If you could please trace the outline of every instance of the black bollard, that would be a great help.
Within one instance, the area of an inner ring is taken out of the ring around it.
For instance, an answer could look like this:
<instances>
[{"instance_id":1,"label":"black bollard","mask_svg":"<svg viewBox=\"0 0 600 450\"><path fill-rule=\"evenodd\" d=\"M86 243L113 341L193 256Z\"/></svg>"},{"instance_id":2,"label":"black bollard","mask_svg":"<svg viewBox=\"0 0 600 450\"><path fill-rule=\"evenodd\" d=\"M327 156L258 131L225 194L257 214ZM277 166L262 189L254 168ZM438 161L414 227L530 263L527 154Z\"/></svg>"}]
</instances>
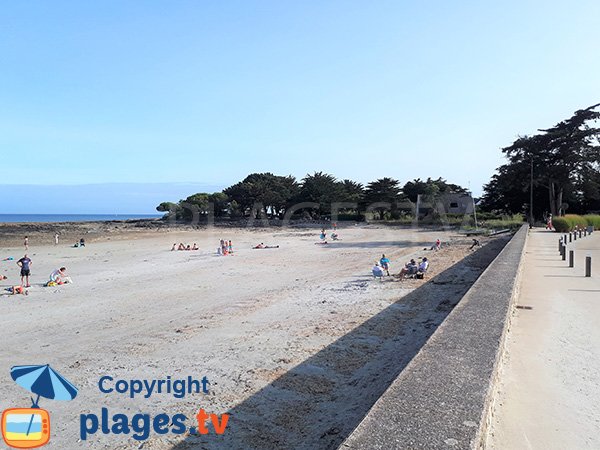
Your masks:
<instances>
[{"instance_id":1,"label":"black bollard","mask_svg":"<svg viewBox=\"0 0 600 450\"><path fill-rule=\"evenodd\" d=\"M562 251L562 242L563 244L562 238L559 238L558 243L558 248L560 254Z\"/></svg>"},{"instance_id":2,"label":"black bollard","mask_svg":"<svg viewBox=\"0 0 600 450\"><path fill-rule=\"evenodd\" d=\"M586 259L585 277L591 277L591 256L587 256Z\"/></svg>"},{"instance_id":3,"label":"black bollard","mask_svg":"<svg viewBox=\"0 0 600 450\"><path fill-rule=\"evenodd\" d=\"M574 234L574 241L578 240L577 239L577 231L575 231Z\"/></svg>"},{"instance_id":4,"label":"black bollard","mask_svg":"<svg viewBox=\"0 0 600 450\"><path fill-rule=\"evenodd\" d=\"M565 261L566 259L566 246L563 246L562 256L562 260Z\"/></svg>"},{"instance_id":5,"label":"black bollard","mask_svg":"<svg viewBox=\"0 0 600 450\"><path fill-rule=\"evenodd\" d=\"M582 238L582 230L579 230L579 238Z\"/></svg>"},{"instance_id":6,"label":"black bollard","mask_svg":"<svg viewBox=\"0 0 600 450\"><path fill-rule=\"evenodd\" d=\"M572 268L574 267L574 252L575 251L571 250L569 252L569 267Z\"/></svg>"},{"instance_id":7,"label":"black bollard","mask_svg":"<svg viewBox=\"0 0 600 450\"><path fill-rule=\"evenodd\" d=\"M572 234L573 233L569 232L569 243L573 242L572 241Z\"/></svg>"}]
</instances>

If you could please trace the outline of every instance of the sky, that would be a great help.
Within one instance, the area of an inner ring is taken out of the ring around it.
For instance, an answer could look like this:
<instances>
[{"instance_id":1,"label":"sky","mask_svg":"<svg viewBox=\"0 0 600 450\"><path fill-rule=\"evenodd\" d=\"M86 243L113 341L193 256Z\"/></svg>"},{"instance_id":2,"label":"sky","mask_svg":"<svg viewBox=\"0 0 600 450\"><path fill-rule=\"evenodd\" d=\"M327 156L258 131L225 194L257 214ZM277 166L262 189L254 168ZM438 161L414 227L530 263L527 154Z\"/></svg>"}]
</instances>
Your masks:
<instances>
[{"instance_id":1,"label":"sky","mask_svg":"<svg viewBox=\"0 0 600 450\"><path fill-rule=\"evenodd\" d=\"M494 2L400 1L197 1L92 2L56 1L5 2L0 10L0 156L4 173L0 181L0 212L93 213L90 202L62 201L79 189L103 199L101 186L135 184L110 200L115 213L152 212L155 204L188 196L182 186L229 186L255 171L297 176L320 171L366 183L388 175L403 183L415 178L440 177L470 188L477 197L502 160L501 148L513 142L518 135L531 134L568 117L576 110L600 102L599 1L526 0ZM128 191L151 191L133 212ZM38 194L50 185L57 196L54 202Z\"/></svg>"}]
</instances>

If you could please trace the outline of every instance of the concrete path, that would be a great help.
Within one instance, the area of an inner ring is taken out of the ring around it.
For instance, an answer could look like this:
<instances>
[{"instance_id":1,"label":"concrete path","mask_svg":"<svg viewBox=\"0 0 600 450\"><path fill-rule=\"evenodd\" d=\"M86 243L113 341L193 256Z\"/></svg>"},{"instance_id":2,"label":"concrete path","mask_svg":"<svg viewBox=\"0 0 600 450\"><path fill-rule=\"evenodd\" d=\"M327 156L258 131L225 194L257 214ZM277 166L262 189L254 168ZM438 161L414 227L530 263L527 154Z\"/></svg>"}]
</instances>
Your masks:
<instances>
[{"instance_id":1,"label":"concrete path","mask_svg":"<svg viewBox=\"0 0 600 450\"><path fill-rule=\"evenodd\" d=\"M575 252L575 268L568 268L568 260L563 262L558 253L558 233L535 229L530 232L524 257L521 283L508 336L507 347L500 372L491 427L487 439L487 448L496 449L600 449L600 231L569 245ZM592 278L584 278L584 262L586 254L592 254Z\"/></svg>"}]
</instances>

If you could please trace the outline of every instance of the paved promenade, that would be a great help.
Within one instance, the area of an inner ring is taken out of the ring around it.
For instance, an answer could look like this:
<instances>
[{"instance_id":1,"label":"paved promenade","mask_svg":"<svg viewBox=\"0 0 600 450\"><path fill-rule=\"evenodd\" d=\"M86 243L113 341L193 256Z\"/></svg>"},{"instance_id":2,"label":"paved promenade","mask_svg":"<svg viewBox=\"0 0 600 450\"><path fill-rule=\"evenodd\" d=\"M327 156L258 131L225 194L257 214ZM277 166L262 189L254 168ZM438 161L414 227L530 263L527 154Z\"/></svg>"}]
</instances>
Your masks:
<instances>
[{"instance_id":1,"label":"paved promenade","mask_svg":"<svg viewBox=\"0 0 600 450\"><path fill-rule=\"evenodd\" d=\"M557 248L558 233L535 229L530 232L524 257L520 290L513 315L495 397L494 415L487 439L487 448L499 449L600 449L600 232L572 243L569 248L575 250L575 268L568 268L568 261L562 261ZM584 261L586 255L592 255L592 278L584 278Z\"/></svg>"}]
</instances>

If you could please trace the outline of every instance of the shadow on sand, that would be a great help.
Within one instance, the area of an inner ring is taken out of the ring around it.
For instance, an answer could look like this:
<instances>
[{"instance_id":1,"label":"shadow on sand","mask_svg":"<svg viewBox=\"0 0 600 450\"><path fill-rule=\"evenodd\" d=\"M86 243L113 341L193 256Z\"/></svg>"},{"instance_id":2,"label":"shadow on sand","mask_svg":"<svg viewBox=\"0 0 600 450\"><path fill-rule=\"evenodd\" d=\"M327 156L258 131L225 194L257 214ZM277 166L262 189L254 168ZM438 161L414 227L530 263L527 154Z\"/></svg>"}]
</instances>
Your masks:
<instances>
[{"instance_id":1,"label":"shadow on sand","mask_svg":"<svg viewBox=\"0 0 600 450\"><path fill-rule=\"evenodd\" d=\"M505 245L509 238L494 240L421 285L351 331L290 370L228 411L230 415L228 427L224 435L189 436L181 442L172 446L170 450L199 449L335 449L354 430L375 402L413 358L474 282Z\"/></svg>"}]
</instances>

